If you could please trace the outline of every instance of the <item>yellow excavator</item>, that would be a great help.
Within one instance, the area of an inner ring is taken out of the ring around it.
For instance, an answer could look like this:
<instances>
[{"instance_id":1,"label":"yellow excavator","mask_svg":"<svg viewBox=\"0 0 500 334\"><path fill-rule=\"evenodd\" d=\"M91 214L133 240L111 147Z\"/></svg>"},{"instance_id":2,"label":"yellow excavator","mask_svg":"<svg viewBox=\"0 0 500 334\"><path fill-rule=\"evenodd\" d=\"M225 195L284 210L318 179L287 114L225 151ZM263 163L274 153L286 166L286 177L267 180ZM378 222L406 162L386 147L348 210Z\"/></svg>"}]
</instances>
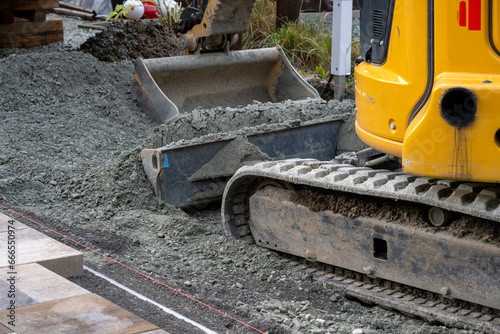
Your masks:
<instances>
[{"instance_id":1,"label":"yellow excavator","mask_svg":"<svg viewBox=\"0 0 500 334\"><path fill-rule=\"evenodd\" d=\"M294 159L269 161L239 169L225 186L222 207L223 224L228 235L277 251L291 264L313 272L317 278L345 288L346 293L367 302L378 304L449 325L500 334L500 179L500 3L495 0L359 0L361 32L361 61L355 69L356 134L373 149L357 153L357 159L343 160ZM214 48L203 43L212 40L225 49L235 35L209 28L216 22L227 28L234 17L227 17L242 7L248 19L254 1L216 1L209 1L200 21L182 37L189 54Z\"/></svg>"},{"instance_id":2,"label":"yellow excavator","mask_svg":"<svg viewBox=\"0 0 500 334\"><path fill-rule=\"evenodd\" d=\"M490 0L446 1L358 0L361 11L361 47L363 61L355 68L357 117L356 130L361 140L384 154L372 160L371 167L382 161L396 160L401 162L401 172L345 164L340 161L294 160L268 162L240 169L229 182L225 190L222 211L224 224L228 234L307 261L319 276L341 284L356 297L448 324L499 333L500 286L500 174L500 73L500 3Z\"/></svg>"},{"instance_id":3,"label":"yellow excavator","mask_svg":"<svg viewBox=\"0 0 500 334\"><path fill-rule=\"evenodd\" d=\"M478 182L500 182L500 117L496 114L500 104L500 51L500 4L495 1L470 0L466 1L435 1L427 3L407 1L381 1L372 3L370 42L364 40L363 48L366 60L356 68L357 133L364 142L380 151L402 158L403 172L432 177L464 180Z\"/></svg>"}]
</instances>

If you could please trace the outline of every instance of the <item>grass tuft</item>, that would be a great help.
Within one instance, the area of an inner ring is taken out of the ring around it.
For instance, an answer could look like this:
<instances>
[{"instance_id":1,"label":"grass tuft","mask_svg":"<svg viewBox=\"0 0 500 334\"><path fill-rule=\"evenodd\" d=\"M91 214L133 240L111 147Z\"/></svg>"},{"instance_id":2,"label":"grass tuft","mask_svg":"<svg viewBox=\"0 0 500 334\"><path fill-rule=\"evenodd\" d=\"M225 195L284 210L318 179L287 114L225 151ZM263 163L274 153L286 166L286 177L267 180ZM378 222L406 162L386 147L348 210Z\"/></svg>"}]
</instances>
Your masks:
<instances>
[{"instance_id":1,"label":"grass tuft","mask_svg":"<svg viewBox=\"0 0 500 334\"><path fill-rule=\"evenodd\" d=\"M276 29L276 2L268 0L258 0L254 9L249 31L243 38L243 49L252 49L268 47L280 46L294 67L310 73L317 73L316 68L329 69L330 65L331 51L332 43L331 38L331 34L326 26L324 21L306 22L291 22Z\"/></svg>"},{"instance_id":2,"label":"grass tuft","mask_svg":"<svg viewBox=\"0 0 500 334\"><path fill-rule=\"evenodd\" d=\"M280 46L294 67L304 74L311 75L324 79L328 78L330 74L331 54L332 46L331 27L330 22L325 22L324 19L293 22L283 25L278 30L276 27L276 2L269 0L257 0L254 9L250 25L249 32L243 36L243 49L253 49L269 47ZM351 51L352 65L354 67L354 61L359 55L359 42L353 42ZM347 82L351 85L353 84L353 78L347 78Z\"/></svg>"}]
</instances>

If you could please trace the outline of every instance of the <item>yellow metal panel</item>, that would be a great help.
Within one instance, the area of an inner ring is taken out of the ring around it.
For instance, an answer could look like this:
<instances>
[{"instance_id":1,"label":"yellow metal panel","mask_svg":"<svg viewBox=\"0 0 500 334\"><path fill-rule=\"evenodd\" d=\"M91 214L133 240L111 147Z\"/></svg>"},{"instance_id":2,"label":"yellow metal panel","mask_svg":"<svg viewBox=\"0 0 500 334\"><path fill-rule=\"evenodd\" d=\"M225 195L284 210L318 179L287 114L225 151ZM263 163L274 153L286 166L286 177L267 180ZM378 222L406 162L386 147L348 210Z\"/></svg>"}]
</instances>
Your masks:
<instances>
[{"instance_id":1,"label":"yellow metal panel","mask_svg":"<svg viewBox=\"0 0 500 334\"><path fill-rule=\"evenodd\" d=\"M500 104L500 75L490 75L492 83L485 83L481 74L445 73L437 77L430 101L409 127L403 146L403 170L407 173L445 178L470 180L484 182L500 182L500 169L498 168L500 160L500 118L498 113ZM442 117L440 111L440 99L446 90L458 86L471 90L476 94L478 107L474 121L468 126L459 128L449 125Z\"/></svg>"},{"instance_id":2,"label":"yellow metal panel","mask_svg":"<svg viewBox=\"0 0 500 334\"><path fill-rule=\"evenodd\" d=\"M361 128L379 137L401 142L403 141L410 112L425 90L427 76L427 2L420 0L396 0L388 52L388 57L386 63L380 66L367 63L362 63L355 68L356 88L357 119ZM395 123L395 129L391 129L391 123Z\"/></svg>"},{"instance_id":3,"label":"yellow metal panel","mask_svg":"<svg viewBox=\"0 0 500 334\"><path fill-rule=\"evenodd\" d=\"M492 30L493 34L492 35L494 43L496 49L500 51L500 2L497 0L493 0L492 3L492 15L493 13L492 20Z\"/></svg>"},{"instance_id":4,"label":"yellow metal panel","mask_svg":"<svg viewBox=\"0 0 500 334\"><path fill-rule=\"evenodd\" d=\"M490 74L496 74L500 73L500 57L493 52L489 42L488 19L488 0L455 0L451 1L435 1L435 66L436 74L448 72L479 73L485 74L485 78ZM480 30L473 30L471 18L474 14L470 5L474 3L481 9L480 14ZM465 2L467 6L467 19L466 26L460 26L459 21L459 10L461 2Z\"/></svg>"},{"instance_id":5,"label":"yellow metal panel","mask_svg":"<svg viewBox=\"0 0 500 334\"><path fill-rule=\"evenodd\" d=\"M404 172L433 177L460 179L487 182L500 182L500 117L498 113L500 104L500 57L490 43L489 29L489 0L464 0L434 1L434 74L432 90L429 99L407 128L407 123L411 110L425 90L427 79L427 2L419 1L396 1L396 5L387 62L381 66L365 63L356 68L357 132L361 139L373 147L386 153L403 157ZM444 93L451 88L464 88L473 92L477 99L477 109L473 122L465 126L452 126L441 115L440 105ZM493 38L497 49L500 45L500 9L498 1L493 1ZM393 122L397 127L391 128Z\"/></svg>"},{"instance_id":6,"label":"yellow metal panel","mask_svg":"<svg viewBox=\"0 0 500 334\"><path fill-rule=\"evenodd\" d=\"M404 143L378 136L362 128L356 120L355 126L358 137L364 142L368 145L374 148L379 151L396 156L401 157L402 155L403 144Z\"/></svg>"},{"instance_id":7,"label":"yellow metal panel","mask_svg":"<svg viewBox=\"0 0 500 334\"><path fill-rule=\"evenodd\" d=\"M498 106L500 106L500 58L493 50L489 41L488 20L488 0L435 1L435 71L436 75L430 100L411 124L404 139L403 152L403 168L405 172L421 175L488 182L500 182L500 170L498 166L500 162L500 118L498 114ZM473 123L465 127L453 127L444 120L440 112L440 104L443 93L448 89L457 87L466 88L476 94L478 107ZM461 25L460 18L462 14L465 19ZM460 10L461 2L464 7Z\"/></svg>"}]
</instances>

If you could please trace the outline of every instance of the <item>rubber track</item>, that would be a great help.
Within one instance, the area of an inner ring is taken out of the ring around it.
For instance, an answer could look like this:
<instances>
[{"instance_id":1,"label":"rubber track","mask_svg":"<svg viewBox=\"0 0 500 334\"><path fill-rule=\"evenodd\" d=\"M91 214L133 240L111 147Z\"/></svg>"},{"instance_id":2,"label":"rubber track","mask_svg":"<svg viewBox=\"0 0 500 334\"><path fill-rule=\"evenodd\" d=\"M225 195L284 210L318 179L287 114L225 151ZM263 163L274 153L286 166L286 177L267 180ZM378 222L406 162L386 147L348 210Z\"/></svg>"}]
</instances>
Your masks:
<instances>
[{"instance_id":1,"label":"rubber track","mask_svg":"<svg viewBox=\"0 0 500 334\"><path fill-rule=\"evenodd\" d=\"M311 159L293 159L273 162L267 162L241 168L229 182L226 188L223 201L223 217L226 230L235 237L252 242L253 238L247 225L248 207L247 201L257 183L268 181L282 181L288 183L383 198L413 202L439 207L452 211L494 221L500 222L500 186L493 184L486 184L412 176L397 172L360 167L332 162L322 162ZM431 322L439 322L449 326L482 331L486 333L500 333L500 322L499 311L467 303L465 308L448 305L436 300L436 294L430 293L426 299L416 297L399 289L393 289L375 284L367 275L337 269L334 273L318 270L317 265L304 261L292 261L285 259L284 261L303 270L311 271L319 279L344 289L346 294L362 301L373 303L419 317ZM352 274L358 278L353 280ZM408 287L409 292L414 288Z\"/></svg>"},{"instance_id":2,"label":"rubber track","mask_svg":"<svg viewBox=\"0 0 500 334\"><path fill-rule=\"evenodd\" d=\"M452 327L481 331L490 334L500 334L500 318L497 313L491 314L493 310L465 302L459 307L446 302L443 298L430 292L426 298L417 297L404 291L412 291L413 289L400 284L384 281L382 283L392 283L396 288L392 288L385 285L375 284L367 275L350 271L345 271L340 268L326 271L318 268L322 264L305 263L303 258L301 261L291 260L284 258L284 262L298 269L312 273L316 280L325 282L343 290L347 296L354 298L369 304L375 304L399 311L405 314L419 317L430 323L440 323Z\"/></svg>"},{"instance_id":3,"label":"rubber track","mask_svg":"<svg viewBox=\"0 0 500 334\"><path fill-rule=\"evenodd\" d=\"M364 195L419 203L442 208L453 212L457 212L493 221L500 222L500 186L488 183L473 183L454 180L440 179L408 175L401 172L393 172L385 170L376 170L366 167L355 167L351 165L322 162L311 159L293 159L274 162L267 162L241 168L229 182L226 191L240 178L261 177L288 182L294 184Z\"/></svg>"}]
</instances>

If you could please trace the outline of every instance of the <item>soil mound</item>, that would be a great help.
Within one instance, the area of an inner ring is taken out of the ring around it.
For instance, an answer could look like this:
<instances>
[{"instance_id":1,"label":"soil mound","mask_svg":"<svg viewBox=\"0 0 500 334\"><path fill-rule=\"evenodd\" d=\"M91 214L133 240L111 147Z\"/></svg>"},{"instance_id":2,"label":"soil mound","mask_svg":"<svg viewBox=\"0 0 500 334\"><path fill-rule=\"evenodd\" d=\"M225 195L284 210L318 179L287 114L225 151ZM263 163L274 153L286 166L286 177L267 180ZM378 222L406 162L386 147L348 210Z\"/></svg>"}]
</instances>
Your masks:
<instances>
[{"instance_id":1,"label":"soil mound","mask_svg":"<svg viewBox=\"0 0 500 334\"><path fill-rule=\"evenodd\" d=\"M109 62L127 60L133 60L140 57L145 59L152 58L167 57L181 55L183 51L178 40L168 28L156 21L150 20L134 21L118 22L114 23L105 30L95 36L88 39L80 48L80 50L91 54L100 60Z\"/></svg>"}]
</instances>

